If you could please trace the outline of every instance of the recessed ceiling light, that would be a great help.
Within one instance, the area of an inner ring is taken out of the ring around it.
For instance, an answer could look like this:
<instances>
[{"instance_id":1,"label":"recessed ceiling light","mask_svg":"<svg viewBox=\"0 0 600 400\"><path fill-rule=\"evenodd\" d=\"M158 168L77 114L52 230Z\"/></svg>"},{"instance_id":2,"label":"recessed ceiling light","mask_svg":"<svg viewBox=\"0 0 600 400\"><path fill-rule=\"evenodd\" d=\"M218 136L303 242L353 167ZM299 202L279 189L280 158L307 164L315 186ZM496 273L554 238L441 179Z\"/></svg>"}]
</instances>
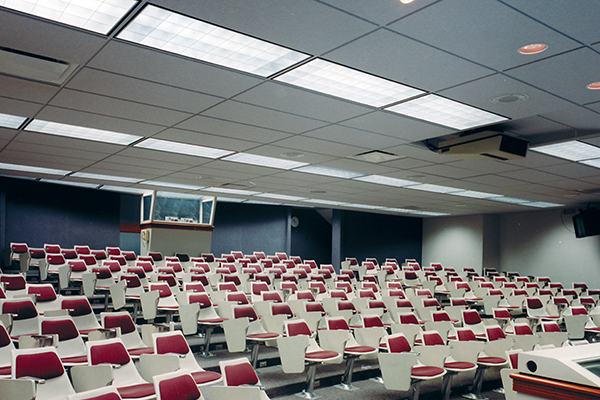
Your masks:
<instances>
[{"instance_id":1,"label":"recessed ceiling light","mask_svg":"<svg viewBox=\"0 0 600 400\"><path fill-rule=\"evenodd\" d=\"M25 117L22 117L5 114L0 113L0 126L3 127L15 129L19 128L26 119Z\"/></svg>"},{"instance_id":2,"label":"recessed ceiling light","mask_svg":"<svg viewBox=\"0 0 600 400\"><path fill-rule=\"evenodd\" d=\"M191 185L181 184L168 182L158 181L147 180L145 181L140 182L140 184L145 185L157 186L166 187L170 187L182 189L187 190L199 190L204 188L205 187Z\"/></svg>"},{"instance_id":3,"label":"recessed ceiling light","mask_svg":"<svg viewBox=\"0 0 600 400\"><path fill-rule=\"evenodd\" d=\"M307 55L248 36L154 6L148 5L116 36L121 39L225 67L266 77L285 69L307 58Z\"/></svg>"},{"instance_id":4,"label":"recessed ceiling light","mask_svg":"<svg viewBox=\"0 0 600 400\"><path fill-rule=\"evenodd\" d=\"M128 145L142 138L141 136L132 135L96 129L77 126L58 123L40 120L34 120L26 126L25 130L67 137L117 144L124 145Z\"/></svg>"},{"instance_id":5,"label":"recessed ceiling light","mask_svg":"<svg viewBox=\"0 0 600 400\"><path fill-rule=\"evenodd\" d=\"M359 177L354 179L360 181L385 185L397 187L404 187L410 185L415 185L420 183L417 182L385 176L377 175L369 175L367 176Z\"/></svg>"},{"instance_id":6,"label":"recessed ceiling light","mask_svg":"<svg viewBox=\"0 0 600 400\"><path fill-rule=\"evenodd\" d=\"M90 179L105 180L118 182L137 183L141 182L143 179L127 177L98 174L80 172L76 172L72 174L69 177Z\"/></svg>"},{"instance_id":7,"label":"recessed ceiling light","mask_svg":"<svg viewBox=\"0 0 600 400\"><path fill-rule=\"evenodd\" d=\"M453 195L465 197L484 199L486 199L494 197L500 197L503 195L482 192L470 190L467 190L463 191L450 193Z\"/></svg>"},{"instance_id":8,"label":"recessed ceiling light","mask_svg":"<svg viewBox=\"0 0 600 400\"><path fill-rule=\"evenodd\" d=\"M129 0L106 0L104 1L96 0L23 0L17 1L5 0L1 0L0 5L4 7L40 17L61 23L104 34L110 32L116 23L120 21L137 2Z\"/></svg>"},{"instance_id":9,"label":"recessed ceiling light","mask_svg":"<svg viewBox=\"0 0 600 400\"><path fill-rule=\"evenodd\" d=\"M49 168L45 168L32 166L6 163L0 163L0 170L6 170L27 172L44 174L53 175L58 175L62 176L70 173L73 171L62 170Z\"/></svg>"},{"instance_id":10,"label":"recessed ceiling light","mask_svg":"<svg viewBox=\"0 0 600 400\"><path fill-rule=\"evenodd\" d=\"M89 188L96 188L101 184L97 183L91 183L77 182L60 180L46 179L40 179L39 181L41 182L57 184L63 185L80 187Z\"/></svg>"},{"instance_id":11,"label":"recessed ceiling light","mask_svg":"<svg viewBox=\"0 0 600 400\"><path fill-rule=\"evenodd\" d=\"M452 194L453 192L457 192L464 191L464 189L460 189L449 187L431 184L418 184L414 185L406 186L407 189L411 189L431 192L440 193L444 193Z\"/></svg>"},{"instance_id":12,"label":"recessed ceiling light","mask_svg":"<svg viewBox=\"0 0 600 400\"><path fill-rule=\"evenodd\" d=\"M118 186L104 185L99 188L102 190L114 191L124 193L137 194L141 194L149 193L153 192L146 189L137 188L125 187Z\"/></svg>"},{"instance_id":13,"label":"recessed ceiling light","mask_svg":"<svg viewBox=\"0 0 600 400\"><path fill-rule=\"evenodd\" d=\"M202 146L176 142L171 141L148 138L136 144L134 147L138 147L175 153L187 155L214 159L235 153L232 151L224 150Z\"/></svg>"},{"instance_id":14,"label":"recessed ceiling light","mask_svg":"<svg viewBox=\"0 0 600 400\"><path fill-rule=\"evenodd\" d=\"M425 93L423 91L381 78L321 59L316 59L282 74L273 80L284 82L307 89L375 107L380 107Z\"/></svg>"},{"instance_id":15,"label":"recessed ceiling light","mask_svg":"<svg viewBox=\"0 0 600 400\"><path fill-rule=\"evenodd\" d=\"M261 193L256 195L256 196L261 197L270 198L289 201L299 201L307 199L303 197L277 194L265 193Z\"/></svg>"},{"instance_id":16,"label":"recessed ceiling light","mask_svg":"<svg viewBox=\"0 0 600 400\"><path fill-rule=\"evenodd\" d=\"M600 147L593 146L579 141L571 141L548 145L532 148L531 150L553 156L573 161L580 161L600 158Z\"/></svg>"},{"instance_id":17,"label":"recessed ceiling light","mask_svg":"<svg viewBox=\"0 0 600 400\"><path fill-rule=\"evenodd\" d=\"M449 127L460 130L468 129L499 122L507 120L507 118L448 99L435 95L427 95L387 108L387 110L418 119Z\"/></svg>"},{"instance_id":18,"label":"recessed ceiling light","mask_svg":"<svg viewBox=\"0 0 600 400\"><path fill-rule=\"evenodd\" d=\"M306 202L320 204L335 206L346 206L350 205L348 203L335 201L318 199L307 199L302 201Z\"/></svg>"},{"instance_id":19,"label":"recessed ceiling light","mask_svg":"<svg viewBox=\"0 0 600 400\"><path fill-rule=\"evenodd\" d=\"M259 193L261 192L236 189L225 188L221 187L208 187L203 189L203 191L231 194L240 195L247 195L247 196L260 194Z\"/></svg>"},{"instance_id":20,"label":"recessed ceiling light","mask_svg":"<svg viewBox=\"0 0 600 400\"><path fill-rule=\"evenodd\" d=\"M548 47L547 45L539 43L535 43L537 44L532 44L526 45L522 47L518 50L519 53L525 55L531 55L540 53L546 50Z\"/></svg>"},{"instance_id":21,"label":"recessed ceiling light","mask_svg":"<svg viewBox=\"0 0 600 400\"><path fill-rule=\"evenodd\" d=\"M600 90L600 80L599 82L589 83L591 84L587 85L587 88L591 90Z\"/></svg>"},{"instance_id":22,"label":"recessed ceiling light","mask_svg":"<svg viewBox=\"0 0 600 400\"><path fill-rule=\"evenodd\" d=\"M583 164L597 168L600 168L600 159L590 159L592 160L588 160L580 161L581 164Z\"/></svg>"},{"instance_id":23,"label":"recessed ceiling light","mask_svg":"<svg viewBox=\"0 0 600 400\"><path fill-rule=\"evenodd\" d=\"M218 197L218 201L221 202L222 202L241 203L245 201L246 201L246 199L240 198L234 198L222 197Z\"/></svg>"},{"instance_id":24,"label":"recessed ceiling light","mask_svg":"<svg viewBox=\"0 0 600 400\"><path fill-rule=\"evenodd\" d=\"M413 2L415 0L400 0L401 3L405 4L409 4Z\"/></svg>"},{"instance_id":25,"label":"recessed ceiling light","mask_svg":"<svg viewBox=\"0 0 600 400\"><path fill-rule=\"evenodd\" d=\"M353 171L346 170L316 165L311 165L303 167L293 170L295 171L308 173L327 176L341 178L346 178L348 179L366 175L366 174Z\"/></svg>"},{"instance_id":26,"label":"recessed ceiling light","mask_svg":"<svg viewBox=\"0 0 600 400\"><path fill-rule=\"evenodd\" d=\"M511 197L501 196L497 197L488 198L488 200L513 204L522 205L527 205L527 203L531 203L533 201L524 199Z\"/></svg>"},{"instance_id":27,"label":"recessed ceiling light","mask_svg":"<svg viewBox=\"0 0 600 400\"><path fill-rule=\"evenodd\" d=\"M238 153L226 157L221 159L223 160L236 162L260 166L283 169L291 169L301 167L309 164L304 162L293 161L270 157L258 155L247 153Z\"/></svg>"},{"instance_id":28,"label":"recessed ceiling light","mask_svg":"<svg viewBox=\"0 0 600 400\"><path fill-rule=\"evenodd\" d=\"M535 207L542 208L561 207L565 205L563 204L552 203L548 202L536 201L534 202L530 202L525 205Z\"/></svg>"}]
</instances>

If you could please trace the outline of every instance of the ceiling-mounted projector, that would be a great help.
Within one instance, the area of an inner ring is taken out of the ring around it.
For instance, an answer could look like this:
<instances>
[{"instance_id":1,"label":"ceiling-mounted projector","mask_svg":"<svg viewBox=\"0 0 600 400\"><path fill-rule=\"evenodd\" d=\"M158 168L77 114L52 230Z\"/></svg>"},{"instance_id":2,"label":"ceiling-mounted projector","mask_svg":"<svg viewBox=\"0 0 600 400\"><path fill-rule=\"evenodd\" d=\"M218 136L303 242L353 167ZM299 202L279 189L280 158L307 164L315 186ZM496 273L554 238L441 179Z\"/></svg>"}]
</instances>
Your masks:
<instances>
[{"instance_id":1,"label":"ceiling-mounted projector","mask_svg":"<svg viewBox=\"0 0 600 400\"><path fill-rule=\"evenodd\" d=\"M528 141L503 134L502 132L488 131L484 131L465 136L455 139L444 141L439 143L437 153L447 155L467 160L499 160L503 161L511 159L525 158L528 147Z\"/></svg>"}]
</instances>

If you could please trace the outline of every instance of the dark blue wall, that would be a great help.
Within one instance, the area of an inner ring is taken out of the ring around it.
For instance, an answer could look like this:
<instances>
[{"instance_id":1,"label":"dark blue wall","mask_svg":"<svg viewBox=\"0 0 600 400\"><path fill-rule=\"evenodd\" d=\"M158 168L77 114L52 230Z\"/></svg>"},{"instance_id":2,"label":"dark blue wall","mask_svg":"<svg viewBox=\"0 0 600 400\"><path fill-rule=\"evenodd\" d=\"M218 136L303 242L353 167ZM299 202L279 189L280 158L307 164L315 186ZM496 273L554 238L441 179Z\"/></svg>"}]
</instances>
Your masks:
<instances>
[{"instance_id":1,"label":"dark blue wall","mask_svg":"<svg viewBox=\"0 0 600 400\"><path fill-rule=\"evenodd\" d=\"M287 207L276 206L232 203L221 202L217 200L211 249L212 253L219 255L233 251L241 251L245 254L250 254L254 251L263 251L267 254L273 254L277 252L285 252L286 246Z\"/></svg>"},{"instance_id":2,"label":"dark blue wall","mask_svg":"<svg viewBox=\"0 0 600 400\"><path fill-rule=\"evenodd\" d=\"M119 246L120 193L44 183L18 179L0 178L0 186L5 195L4 237L3 250L8 249L11 242L25 242L31 247L42 247L46 243L58 244L65 248L70 248L78 244L86 244L95 249L101 249L107 246Z\"/></svg>"},{"instance_id":3,"label":"dark blue wall","mask_svg":"<svg viewBox=\"0 0 600 400\"><path fill-rule=\"evenodd\" d=\"M342 211L342 233L341 244L342 260L346 257L356 257L359 262L368 257L376 257L381 264L387 258L395 258L401 263L407 258L416 258L420 263L422 254L422 218L406 217L347 211Z\"/></svg>"},{"instance_id":4,"label":"dark blue wall","mask_svg":"<svg viewBox=\"0 0 600 400\"><path fill-rule=\"evenodd\" d=\"M332 257L332 225L327 221L314 209L308 209L294 208L292 211L292 216L297 216L300 222L297 228L292 228L291 235L291 254L300 256L304 260L314 260L319 264L330 264Z\"/></svg>"}]
</instances>

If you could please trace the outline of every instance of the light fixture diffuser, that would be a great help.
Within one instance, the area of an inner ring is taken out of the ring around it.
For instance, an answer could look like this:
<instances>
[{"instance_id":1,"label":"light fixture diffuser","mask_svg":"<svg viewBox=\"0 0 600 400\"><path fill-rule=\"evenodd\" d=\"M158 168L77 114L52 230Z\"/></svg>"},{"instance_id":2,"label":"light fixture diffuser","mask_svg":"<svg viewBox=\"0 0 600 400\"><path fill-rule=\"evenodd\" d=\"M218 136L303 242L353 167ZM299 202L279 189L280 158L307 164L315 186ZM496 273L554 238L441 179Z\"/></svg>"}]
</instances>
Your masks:
<instances>
[{"instance_id":1,"label":"light fixture diffuser","mask_svg":"<svg viewBox=\"0 0 600 400\"><path fill-rule=\"evenodd\" d=\"M8 128L15 129L19 128L26 119L25 117L13 116L14 115L4 114L0 113L0 127L4 127Z\"/></svg>"},{"instance_id":2,"label":"light fixture diffuser","mask_svg":"<svg viewBox=\"0 0 600 400\"><path fill-rule=\"evenodd\" d=\"M207 23L148 4L117 36L121 39L225 67L266 77L285 69L308 57L304 54Z\"/></svg>"},{"instance_id":3,"label":"light fixture diffuser","mask_svg":"<svg viewBox=\"0 0 600 400\"><path fill-rule=\"evenodd\" d=\"M26 172L43 174L64 176L72 172L72 171L56 169L39 167L31 166L16 164L4 163L0 163L0 170L6 170Z\"/></svg>"},{"instance_id":4,"label":"light fixture diffuser","mask_svg":"<svg viewBox=\"0 0 600 400\"><path fill-rule=\"evenodd\" d=\"M420 184L408 186L405 188L410 189L431 192L446 194L453 194L453 192L459 192L464 190L460 189L432 184Z\"/></svg>"},{"instance_id":5,"label":"light fixture diffuser","mask_svg":"<svg viewBox=\"0 0 600 400\"><path fill-rule=\"evenodd\" d=\"M46 121L35 119L25 127L25 130L67 137L89 140L115 144L124 145L128 145L142 138L141 136L132 135L96 129Z\"/></svg>"},{"instance_id":6,"label":"light fixture diffuser","mask_svg":"<svg viewBox=\"0 0 600 400\"><path fill-rule=\"evenodd\" d=\"M315 59L274 78L276 80L322 93L375 107L380 107L425 93L423 91L340 65L320 59Z\"/></svg>"},{"instance_id":7,"label":"light fixture diffuser","mask_svg":"<svg viewBox=\"0 0 600 400\"><path fill-rule=\"evenodd\" d=\"M488 199L494 197L501 197L502 195L476 191L470 190L462 190L464 191L454 192L450 193L450 194L458 196L474 198L483 199Z\"/></svg>"},{"instance_id":8,"label":"light fixture diffuser","mask_svg":"<svg viewBox=\"0 0 600 400\"><path fill-rule=\"evenodd\" d=\"M238 153L226 157L221 160L223 160L259 166L282 169L286 170L300 167L308 165L308 163L295 161L276 158L258 155L247 153Z\"/></svg>"},{"instance_id":9,"label":"light fixture diffuser","mask_svg":"<svg viewBox=\"0 0 600 400\"><path fill-rule=\"evenodd\" d=\"M149 193L153 192L147 189L145 189L128 187L114 186L108 185L104 185L99 188L99 189L103 190L119 192L123 193L136 194L141 194Z\"/></svg>"},{"instance_id":10,"label":"light fixture diffuser","mask_svg":"<svg viewBox=\"0 0 600 400\"><path fill-rule=\"evenodd\" d=\"M240 195L247 195L245 196L256 195L260 193L261 192L236 189L225 188L221 187L208 187L203 189L203 191L231 194Z\"/></svg>"},{"instance_id":11,"label":"light fixture diffuser","mask_svg":"<svg viewBox=\"0 0 600 400\"><path fill-rule=\"evenodd\" d=\"M91 183L77 182L60 180L48 179L39 179L40 182L57 184L71 186L89 188L96 188L101 184L97 183Z\"/></svg>"},{"instance_id":12,"label":"light fixture diffuser","mask_svg":"<svg viewBox=\"0 0 600 400\"><path fill-rule=\"evenodd\" d=\"M0 0L0 6L8 8L61 23L103 34L109 33L113 28L129 11L138 2L130 0L13 0Z\"/></svg>"},{"instance_id":13,"label":"light fixture diffuser","mask_svg":"<svg viewBox=\"0 0 600 400\"><path fill-rule=\"evenodd\" d=\"M139 183L144 179L119 176L106 175L102 174L97 174L81 172L76 172L72 174L71 173L70 177L87 179L104 180L119 182L134 183Z\"/></svg>"},{"instance_id":14,"label":"light fixture diffuser","mask_svg":"<svg viewBox=\"0 0 600 400\"><path fill-rule=\"evenodd\" d=\"M595 146L578 141L571 141L532 148L531 150L545 154L573 161L580 161L600 158L600 147Z\"/></svg>"},{"instance_id":15,"label":"light fixture diffuser","mask_svg":"<svg viewBox=\"0 0 600 400\"><path fill-rule=\"evenodd\" d=\"M261 197L270 198L288 201L297 201L306 200L306 198L302 197L287 195L276 194L266 193L261 193L256 195L256 196Z\"/></svg>"},{"instance_id":16,"label":"light fixture diffuser","mask_svg":"<svg viewBox=\"0 0 600 400\"><path fill-rule=\"evenodd\" d=\"M148 138L136 144L134 147L144 148L175 153L193 156L204 157L214 159L234 153L233 151L224 150L215 148L176 142L158 139Z\"/></svg>"},{"instance_id":17,"label":"light fixture diffuser","mask_svg":"<svg viewBox=\"0 0 600 400\"><path fill-rule=\"evenodd\" d=\"M367 176L359 177L355 179L360 181L385 185L397 187L404 187L410 185L416 185L420 183L417 182L385 176L377 175L369 175Z\"/></svg>"},{"instance_id":18,"label":"light fixture diffuser","mask_svg":"<svg viewBox=\"0 0 600 400\"><path fill-rule=\"evenodd\" d=\"M464 130L507 120L507 118L485 111L445 98L435 95L427 95L387 108L387 110L407 116L441 125L460 130Z\"/></svg>"},{"instance_id":19,"label":"light fixture diffuser","mask_svg":"<svg viewBox=\"0 0 600 400\"><path fill-rule=\"evenodd\" d=\"M145 185L168 187L177 188L187 190L199 190L204 188L205 187L200 186L181 184L161 181L157 181L148 180L140 182L140 184Z\"/></svg>"},{"instance_id":20,"label":"light fixture diffuser","mask_svg":"<svg viewBox=\"0 0 600 400\"><path fill-rule=\"evenodd\" d=\"M298 168L293 171L295 171L308 173L333 177L340 178L345 178L347 179L354 178L366 175L366 174L353 171L334 168L324 166L314 165L309 165L304 167Z\"/></svg>"}]
</instances>

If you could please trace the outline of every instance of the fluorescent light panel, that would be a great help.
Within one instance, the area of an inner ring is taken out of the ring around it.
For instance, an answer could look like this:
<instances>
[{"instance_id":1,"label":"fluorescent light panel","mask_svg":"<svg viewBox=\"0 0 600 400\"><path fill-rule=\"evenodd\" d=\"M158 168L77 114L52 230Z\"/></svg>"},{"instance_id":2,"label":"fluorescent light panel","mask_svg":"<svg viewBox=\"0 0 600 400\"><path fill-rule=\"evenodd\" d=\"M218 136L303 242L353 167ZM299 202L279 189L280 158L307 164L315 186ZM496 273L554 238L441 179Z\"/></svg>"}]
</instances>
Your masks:
<instances>
[{"instance_id":1,"label":"fluorescent light panel","mask_svg":"<svg viewBox=\"0 0 600 400\"><path fill-rule=\"evenodd\" d=\"M307 199L303 197L277 194L265 193L261 193L256 195L256 196L261 197L270 198L289 201L299 201Z\"/></svg>"},{"instance_id":2,"label":"fluorescent light panel","mask_svg":"<svg viewBox=\"0 0 600 400\"><path fill-rule=\"evenodd\" d=\"M466 197L482 199L488 199L494 197L502 197L502 195L488 193L470 190L466 190L462 191L449 193L453 195Z\"/></svg>"},{"instance_id":3,"label":"fluorescent light panel","mask_svg":"<svg viewBox=\"0 0 600 400\"><path fill-rule=\"evenodd\" d=\"M334 206L348 206L349 204L344 202L340 202L327 200L315 199L306 199L305 202L321 204L329 205Z\"/></svg>"},{"instance_id":4,"label":"fluorescent light panel","mask_svg":"<svg viewBox=\"0 0 600 400\"><path fill-rule=\"evenodd\" d=\"M152 192L147 189L135 188L128 187L114 186L108 185L104 185L100 187L101 190L114 191L123 193L138 194L144 194L150 192Z\"/></svg>"},{"instance_id":5,"label":"fluorescent light panel","mask_svg":"<svg viewBox=\"0 0 600 400\"><path fill-rule=\"evenodd\" d=\"M415 99L387 108L387 110L407 116L445 126L460 130L468 129L507 120L507 118L472 107L458 102L435 95L427 95L422 97Z\"/></svg>"},{"instance_id":6,"label":"fluorescent light panel","mask_svg":"<svg viewBox=\"0 0 600 400\"><path fill-rule=\"evenodd\" d=\"M26 119L25 117L22 117L5 114L0 113L0 127L4 127L8 128L15 129L19 128Z\"/></svg>"},{"instance_id":7,"label":"fluorescent light panel","mask_svg":"<svg viewBox=\"0 0 600 400\"><path fill-rule=\"evenodd\" d=\"M58 123L40 120L34 120L26 126L25 130L67 137L89 140L115 144L124 145L128 145L142 138L141 136L132 135L96 129Z\"/></svg>"},{"instance_id":8,"label":"fluorescent light panel","mask_svg":"<svg viewBox=\"0 0 600 400\"><path fill-rule=\"evenodd\" d=\"M526 204L525 205L533 207L544 208L559 207L564 206L564 204L560 204L547 202L538 201L534 201Z\"/></svg>"},{"instance_id":9,"label":"fluorescent light panel","mask_svg":"<svg viewBox=\"0 0 600 400\"><path fill-rule=\"evenodd\" d=\"M168 182L158 181L147 180L147 181L140 182L140 184L147 185L166 187L170 187L182 189L187 190L199 190L204 188L205 187L191 185L181 184Z\"/></svg>"},{"instance_id":10,"label":"fluorescent light panel","mask_svg":"<svg viewBox=\"0 0 600 400\"><path fill-rule=\"evenodd\" d=\"M187 199L200 200L204 197L200 195L198 195L181 193L177 192L162 191L158 191L156 196L165 197L171 197L183 199Z\"/></svg>"},{"instance_id":11,"label":"fluorescent light panel","mask_svg":"<svg viewBox=\"0 0 600 400\"><path fill-rule=\"evenodd\" d=\"M230 194L243 195L247 195L247 196L260 194L260 192L244 190L218 187L208 187L203 189L205 191L213 192Z\"/></svg>"},{"instance_id":12,"label":"fluorescent light panel","mask_svg":"<svg viewBox=\"0 0 600 400\"><path fill-rule=\"evenodd\" d=\"M380 107L425 93L423 91L365 73L320 59L314 59L273 79L322 93L375 107Z\"/></svg>"},{"instance_id":13,"label":"fluorescent light panel","mask_svg":"<svg viewBox=\"0 0 600 400\"><path fill-rule=\"evenodd\" d=\"M417 182L385 176L377 175L369 175L367 176L359 177L355 179L360 181L379 184L398 187L404 187L410 185L416 185L420 183Z\"/></svg>"},{"instance_id":14,"label":"fluorescent light panel","mask_svg":"<svg viewBox=\"0 0 600 400\"><path fill-rule=\"evenodd\" d=\"M595 146L578 141L567 142L554 144L532 148L531 150L545 154L573 161L580 161L600 158L600 148Z\"/></svg>"},{"instance_id":15,"label":"fluorescent light panel","mask_svg":"<svg viewBox=\"0 0 600 400\"><path fill-rule=\"evenodd\" d=\"M102 1L96 0L0 0L0 6L8 8L54 21L99 33L106 34L111 31L116 23L122 19L137 2L129 0L106 0Z\"/></svg>"},{"instance_id":16,"label":"fluorescent light panel","mask_svg":"<svg viewBox=\"0 0 600 400\"><path fill-rule=\"evenodd\" d=\"M101 184L97 183L88 183L80 182L66 181L47 179L40 179L39 181L41 182L57 184L72 186L88 188L96 188Z\"/></svg>"},{"instance_id":17,"label":"fluorescent light panel","mask_svg":"<svg viewBox=\"0 0 600 400\"><path fill-rule=\"evenodd\" d=\"M156 139L149 138L136 144L134 147L138 147L162 151L194 156L203 157L214 159L234 153L233 151L219 149L196 145L188 144Z\"/></svg>"},{"instance_id":18,"label":"fluorescent light panel","mask_svg":"<svg viewBox=\"0 0 600 400\"><path fill-rule=\"evenodd\" d=\"M511 197L501 196L499 197L495 197L487 199L489 200L513 204L522 205L529 205L526 203L532 203L532 201L530 200L523 199Z\"/></svg>"},{"instance_id":19,"label":"fluorescent light panel","mask_svg":"<svg viewBox=\"0 0 600 400\"><path fill-rule=\"evenodd\" d=\"M237 153L223 158L223 160L236 162L260 166L283 169L287 169L285 170L296 168L308 165L308 163L294 161L258 155L246 153Z\"/></svg>"},{"instance_id":20,"label":"fluorescent light panel","mask_svg":"<svg viewBox=\"0 0 600 400\"><path fill-rule=\"evenodd\" d=\"M71 173L70 177L90 179L104 180L120 182L133 183L140 183L143 179L127 177L107 175L101 174L97 174L81 172L76 172L72 174Z\"/></svg>"},{"instance_id":21,"label":"fluorescent light panel","mask_svg":"<svg viewBox=\"0 0 600 400\"><path fill-rule=\"evenodd\" d=\"M583 164L597 168L600 168L600 159L594 159L590 160L580 161L581 164Z\"/></svg>"},{"instance_id":22,"label":"fluorescent light panel","mask_svg":"<svg viewBox=\"0 0 600 400\"><path fill-rule=\"evenodd\" d=\"M327 176L335 177L340 178L347 178L347 179L359 177L366 174L353 171L334 168L323 166L313 165L309 165L293 170L296 171Z\"/></svg>"},{"instance_id":23,"label":"fluorescent light panel","mask_svg":"<svg viewBox=\"0 0 600 400\"><path fill-rule=\"evenodd\" d=\"M405 188L410 189L431 192L446 194L452 194L455 192L464 191L461 189L431 184L419 184L417 185L412 185Z\"/></svg>"},{"instance_id":24,"label":"fluorescent light panel","mask_svg":"<svg viewBox=\"0 0 600 400\"><path fill-rule=\"evenodd\" d=\"M63 176L68 174L73 171L55 169L23 165L6 163L0 163L0 170L6 170L26 172L43 174L52 175L58 175Z\"/></svg>"},{"instance_id":25,"label":"fluorescent light panel","mask_svg":"<svg viewBox=\"0 0 600 400\"><path fill-rule=\"evenodd\" d=\"M128 25L117 37L121 39L141 44L147 46L233 69L266 77L285 69L308 57L304 54L241 34L148 4Z\"/></svg>"}]
</instances>

